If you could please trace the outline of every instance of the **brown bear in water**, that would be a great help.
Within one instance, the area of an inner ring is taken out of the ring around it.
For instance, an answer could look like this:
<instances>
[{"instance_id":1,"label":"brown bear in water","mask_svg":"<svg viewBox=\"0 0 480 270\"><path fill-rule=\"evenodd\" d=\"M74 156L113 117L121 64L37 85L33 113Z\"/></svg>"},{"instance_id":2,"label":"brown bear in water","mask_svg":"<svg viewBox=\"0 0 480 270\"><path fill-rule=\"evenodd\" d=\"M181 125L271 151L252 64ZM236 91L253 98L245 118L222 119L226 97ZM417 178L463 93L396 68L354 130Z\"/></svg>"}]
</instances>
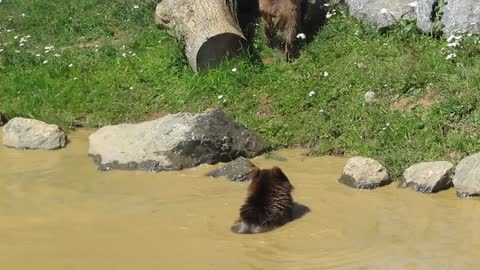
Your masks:
<instances>
[{"instance_id":1,"label":"brown bear in water","mask_svg":"<svg viewBox=\"0 0 480 270\"><path fill-rule=\"evenodd\" d=\"M294 205L291 193L294 187L279 167L274 167L271 169L262 169L254 168L252 172L252 179L248 189L248 193L246 201L240 209L240 217L230 229L236 233L260 233L269 231L281 226L292 220L293 208Z\"/></svg>"}]
</instances>

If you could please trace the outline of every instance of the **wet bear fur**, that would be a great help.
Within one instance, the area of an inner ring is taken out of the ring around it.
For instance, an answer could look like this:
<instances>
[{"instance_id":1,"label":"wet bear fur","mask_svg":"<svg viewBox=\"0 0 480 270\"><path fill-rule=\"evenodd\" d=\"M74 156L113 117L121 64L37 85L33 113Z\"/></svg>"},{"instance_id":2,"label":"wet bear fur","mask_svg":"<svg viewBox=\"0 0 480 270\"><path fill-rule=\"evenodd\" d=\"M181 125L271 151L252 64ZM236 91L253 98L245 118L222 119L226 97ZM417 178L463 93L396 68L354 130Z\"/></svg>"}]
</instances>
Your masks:
<instances>
[{"instance_id":1,"label":"wet bear fur","mask_svg":"<svg viewBox=\"0 0 480 270\"><path fill-rule=\"evenodd\" d=\"M231 228L233 232L242 234L253 233L260 233L270 231L287 223L292 220L293 208L294 204L291 194L294 188L285 174L276 166L271 169L262 169L254 168L252 172L252 179L248 189L247 199L240 209L240 217Z\"/></svg>"}]
</instances>

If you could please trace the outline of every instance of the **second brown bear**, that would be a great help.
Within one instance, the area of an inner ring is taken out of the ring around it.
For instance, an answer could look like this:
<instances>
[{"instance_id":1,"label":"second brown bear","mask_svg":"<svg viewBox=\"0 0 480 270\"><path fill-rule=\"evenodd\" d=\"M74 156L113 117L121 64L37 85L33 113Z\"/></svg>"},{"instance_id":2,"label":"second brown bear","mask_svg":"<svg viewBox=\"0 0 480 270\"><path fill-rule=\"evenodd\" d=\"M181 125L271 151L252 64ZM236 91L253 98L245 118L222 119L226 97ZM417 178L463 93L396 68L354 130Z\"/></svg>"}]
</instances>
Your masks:
<instances>
[{"instance_id":1,"label":"second brown bear","mask_svg":"<svg viewBox=\"0 0 480 270\"><path fill-rule=\"evenodd\" d=\"M262 169L254 168L252 172L252 179L248 189L247 199L240 209L240 216L231 229L234 233L260 233L270 231L287 223L293 219L293 208L294 204L291 194L294 188L285 174L276 166L271 169Z\"/></svg>"}]
</instances>

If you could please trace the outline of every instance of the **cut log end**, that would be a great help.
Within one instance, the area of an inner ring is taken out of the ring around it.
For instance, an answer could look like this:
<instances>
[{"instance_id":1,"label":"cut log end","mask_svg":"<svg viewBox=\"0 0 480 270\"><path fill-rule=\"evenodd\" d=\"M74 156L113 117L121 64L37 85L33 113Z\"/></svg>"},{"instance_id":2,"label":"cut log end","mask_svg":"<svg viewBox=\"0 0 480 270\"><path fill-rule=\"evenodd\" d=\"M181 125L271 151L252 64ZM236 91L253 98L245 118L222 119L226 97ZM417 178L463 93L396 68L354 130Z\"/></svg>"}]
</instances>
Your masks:
<instances>
[{"instance_id":1,"label":"cut log end","mask_svg":"<svg viewBox=\"0 0 480 270\"><path fill-rule=\"evenodd\" d=\"M157 6L155 16L156 23L184 42L185 46L185 54L191 67L196 71L217 67L226 58L242 55L246 40L240 28L237 17L237 7L236 0L161 0Z\"/></svg>"},{"instance_id":2,"label":"cut log end","mask_svg":"<svg viewBox=\"0 0 480 270\"><path fill-rule=\"evenodd\" d=\"M243 54L243 49L247 41L242 37L232 33L223 33L210 38L204 43L202 45L198 51L197 55L196 66L197 70L205 70L211 68L217 67L221 62L227 58L239 56Z\"/></svg>"}]
</instances>

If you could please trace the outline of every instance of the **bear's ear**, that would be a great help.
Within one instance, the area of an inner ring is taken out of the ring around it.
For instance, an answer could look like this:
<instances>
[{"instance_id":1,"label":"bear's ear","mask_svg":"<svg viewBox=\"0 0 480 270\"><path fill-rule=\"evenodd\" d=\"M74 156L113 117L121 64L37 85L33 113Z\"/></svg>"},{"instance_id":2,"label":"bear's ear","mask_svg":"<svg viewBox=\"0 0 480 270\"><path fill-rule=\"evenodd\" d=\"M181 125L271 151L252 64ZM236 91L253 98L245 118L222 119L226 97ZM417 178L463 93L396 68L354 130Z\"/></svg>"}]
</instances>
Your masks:
<instances>
[{"instance_id":1,"label":"bear's ear","mask_svg":"<svg viewBox=\"0 0 480 270\"><path fill-rule=\"evenodd\" d=\"M272 176L274 176L274 178L279 180L282 181L289 181L287 177L279 167L275 166L274 166L271 171L272 171Z\"/></svg>"},{"instance_id":2,"label":"bear's ear","mask_svg":"<svg viewBox=\"0 0 480 270\"><path fill-rule=\"evenodd\" d=\"M250 173L251 180L258 178L260 174L260 169L257 167L253 167Z\"/></svg>"}]
</instances>

